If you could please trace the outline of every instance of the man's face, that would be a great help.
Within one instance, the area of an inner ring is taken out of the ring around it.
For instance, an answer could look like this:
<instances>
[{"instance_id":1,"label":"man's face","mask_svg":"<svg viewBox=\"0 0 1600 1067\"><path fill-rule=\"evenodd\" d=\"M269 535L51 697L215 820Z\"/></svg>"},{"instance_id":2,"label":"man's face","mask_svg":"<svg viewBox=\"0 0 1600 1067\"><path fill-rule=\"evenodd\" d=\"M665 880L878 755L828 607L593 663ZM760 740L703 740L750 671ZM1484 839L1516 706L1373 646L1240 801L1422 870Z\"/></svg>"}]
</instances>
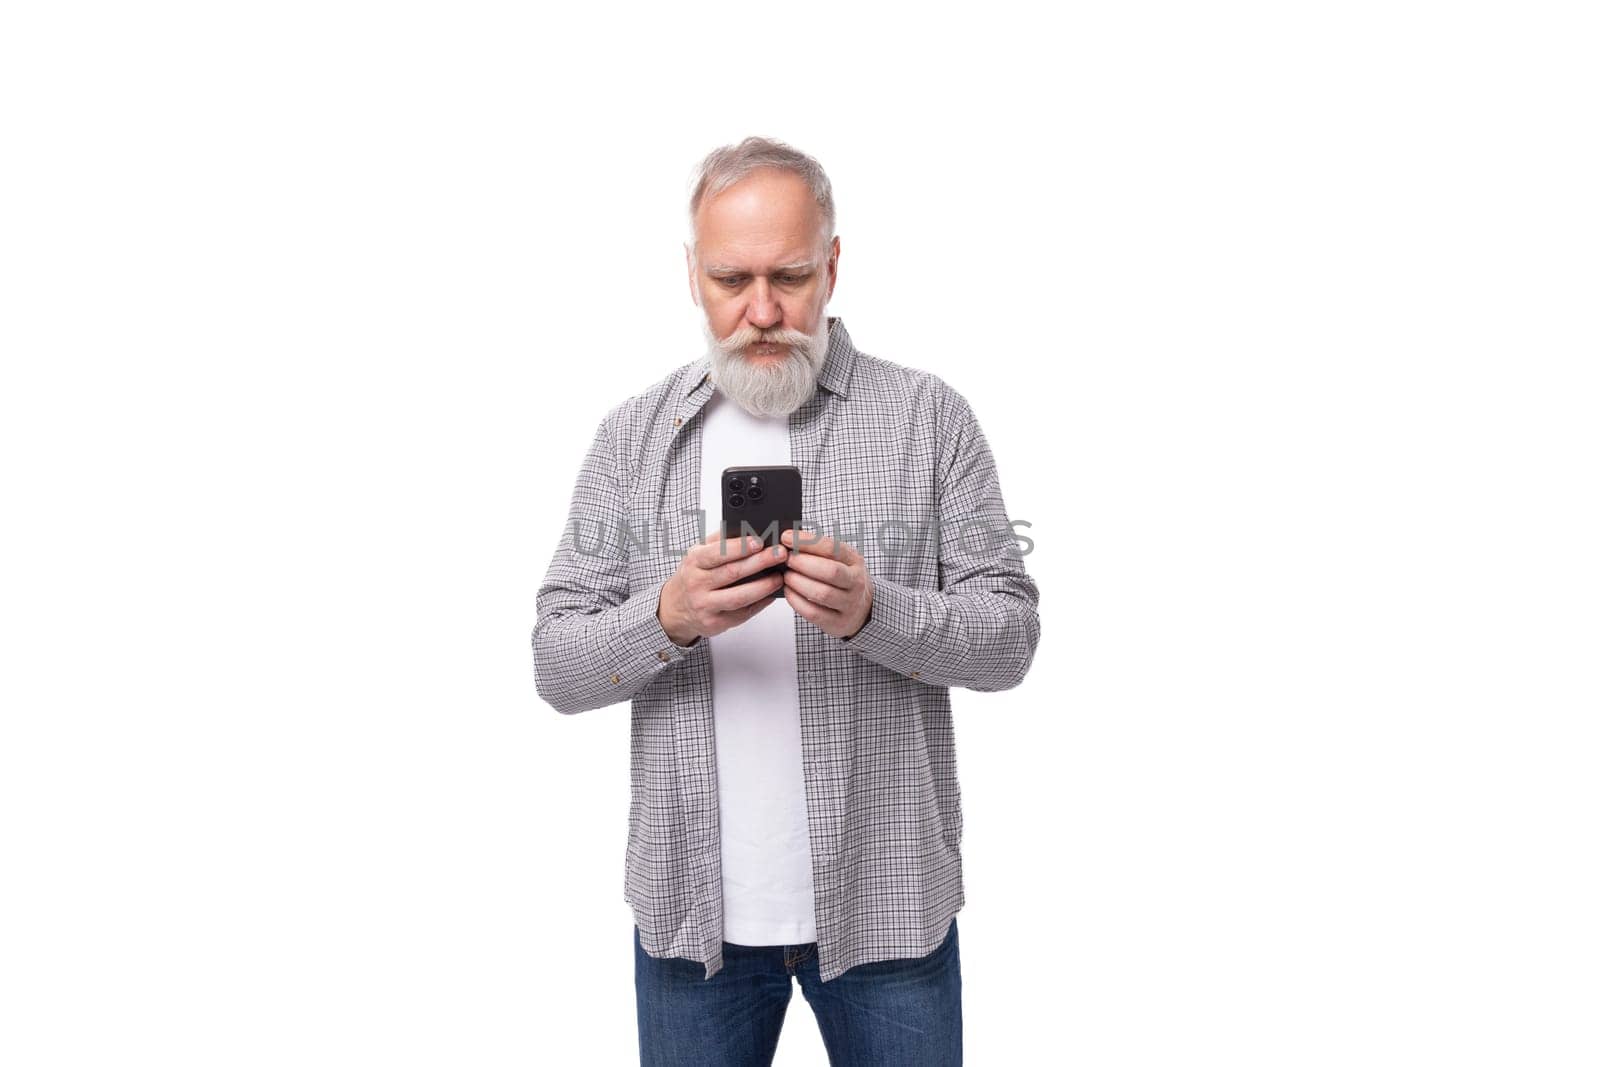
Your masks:
<instances>
[{"instance_id":1,"label":"man's face","mask_svg":"<svg viewBox=\"0 0 1600 1067\"><path fill-rule=\"evenodd\" d=\"M821 212L804 181L798 175L774 169L759 169L718 195L702 202L695 218L696 250L688 250L691 294L705 314L708 331L721 343L741 333L748 341L734 354L753 367L774 364L794 356L792 344L763 341L762 337L792 331L809 335L818 333L837 275L838 238L824 244Z\"/></svg>"}]
</instances>

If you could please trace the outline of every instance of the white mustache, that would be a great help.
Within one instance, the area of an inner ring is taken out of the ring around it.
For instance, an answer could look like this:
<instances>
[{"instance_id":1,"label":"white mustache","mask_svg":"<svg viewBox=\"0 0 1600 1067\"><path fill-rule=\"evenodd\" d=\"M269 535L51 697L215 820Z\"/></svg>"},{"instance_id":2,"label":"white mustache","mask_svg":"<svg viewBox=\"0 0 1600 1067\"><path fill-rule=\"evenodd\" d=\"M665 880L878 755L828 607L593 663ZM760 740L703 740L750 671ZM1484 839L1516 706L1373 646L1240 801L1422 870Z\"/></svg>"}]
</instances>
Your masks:
<instances>
[{"instance_id":1,"label":"white mustache","mask_svg":"<svg viewBox=\"0 0 1600 1067\"><path fill-rule=\"evenodd\" d=\"M727 337L716 344L728 355L741 355L750 347L759 343L784 344L793 346L805 344L810 338L804 332L792 329L762 330L746 325L740 327Z\"/></svg>"}]
</instances>

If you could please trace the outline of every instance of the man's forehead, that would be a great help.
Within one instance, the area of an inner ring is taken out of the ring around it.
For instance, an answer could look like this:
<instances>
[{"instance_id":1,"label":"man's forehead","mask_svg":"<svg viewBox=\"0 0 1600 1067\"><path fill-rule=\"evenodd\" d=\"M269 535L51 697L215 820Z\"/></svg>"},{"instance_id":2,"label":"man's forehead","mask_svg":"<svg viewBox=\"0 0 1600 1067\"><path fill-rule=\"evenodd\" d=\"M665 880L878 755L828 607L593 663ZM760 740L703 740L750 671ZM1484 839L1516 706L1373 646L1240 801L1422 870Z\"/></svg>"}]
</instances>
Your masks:
<instances>
[{"instance_id":1,"label":"man's forehead","mask_svg":"<svg viewBox=\"0 0 1600 1067\"><path fill-rule=\"evenodd\" d=\"M693 238L699 251L709 258L755 255L793 261L814 255L824 222L821 210L802 181L795 175L763 169L706 199L693 217Z\"/></svg>"},{"instance_id":2,"label":"man's forehead","mask_svg":"<svg viewBox=\"0 0 1600 1067\"><path fill-rule=\"evenodd\" d=\"M816 229L806 227L797 232L777 230L734 232L711 228L693 234L693 253L699 264L710 272L722 269L749 271L809 268L819 267L828 257L828 244L819 225Z\"/></svg>"},{"instance_id":3,"label":"man's forehead","mask_svg":"<svg viewBox=\"0 0 1600 1067\"><path fill-rule=\"evenodd\" d=\"M809 188L798 175L770 168L759 168L730 185L706 196L695 213L700 219L720 225L734 225L783 220L791 223L818 216L821 210Z\"/></svg>"}]
</instances>

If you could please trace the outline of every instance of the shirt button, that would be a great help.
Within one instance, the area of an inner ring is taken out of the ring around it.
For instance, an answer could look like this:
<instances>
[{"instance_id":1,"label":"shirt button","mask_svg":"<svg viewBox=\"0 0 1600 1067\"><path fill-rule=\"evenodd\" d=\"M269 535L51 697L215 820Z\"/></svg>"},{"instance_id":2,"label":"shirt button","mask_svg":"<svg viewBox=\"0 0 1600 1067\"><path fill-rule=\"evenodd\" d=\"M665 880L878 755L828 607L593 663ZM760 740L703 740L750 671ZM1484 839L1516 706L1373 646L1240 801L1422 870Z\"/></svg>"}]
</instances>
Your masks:
<instances>
[{"instance_id":1,"label":"shirt button","mask_svg":"<svg viewBox=\"0 0 1600 1067\"><path fill-rule=\"evenodd\" d=\"M620 684L620 674L613 674L610 679L612 684Z\"/></svg>"},{"instance_id":2,"label":"shirt button","mask_svg":"<svg viewBox=\"0 0 1600 1067\"><path fill-rule=\"evenodd\" d=\"M683 421L681 417L674 417L673 424L674 428L680 427Z\"/></svg>"},{"instance_id":3,"label":"shirt button","mask_svg":"<svg viewBox=\"0 0 1600 1067\"><path fill-rule=\"evenodd\" d=\"M920 678L920 671L913 671L909 674L911 678Z\"/></svg>"},{"instance_id":4,"label":"shirt button","mask_svg":"<svg viewBox=\"0 0 1600 1067\"><path fill-rule=\"evenodd\" d=\"M664 650L662 651L658 651L657 655L659 660L663 662L669 661L670 657L669 653Z\"/></svg>"}]
</instances>

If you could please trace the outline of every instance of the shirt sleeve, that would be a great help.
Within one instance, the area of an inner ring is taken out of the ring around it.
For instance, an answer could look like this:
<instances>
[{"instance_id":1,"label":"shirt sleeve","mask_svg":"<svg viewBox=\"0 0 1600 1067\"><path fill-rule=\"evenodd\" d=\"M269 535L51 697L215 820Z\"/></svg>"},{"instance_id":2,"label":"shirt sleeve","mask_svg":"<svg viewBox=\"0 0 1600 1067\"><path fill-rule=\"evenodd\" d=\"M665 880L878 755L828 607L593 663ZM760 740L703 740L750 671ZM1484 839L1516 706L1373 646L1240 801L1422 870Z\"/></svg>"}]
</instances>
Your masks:
<instances>
[{"instance_id":1,"label":"shirt sleeve","mask_svg":"<svg viewBox=\"0 0 1600 1067\"><path fill-rule=\"evenodd\" d=\"M1038 588L1025 570L1020 549L1007 516L992 453L968 402L953 390L949 390L940 444L937 498L937 539L939 590L918 589L873 576L873 601L866 624L842 644L874 662L926 684L997 692L1017 686L1029 670L1039 639Z\"/></svg>"},{"instance_id":2,"label":"shirt sleeve","mask_svg":"<svg viewBox=\"0 0 1600 1067\"><path fill-rule=\"evenodd\" d=\"M630 593L623 494L607 424L603 419L583 460L572 495L567 523L536 599L537 619L531 636L537 695L565 715L627 701L695 648L676 646L664 632L657 617L660 587Z\"/></svg>"}]
</instances>

